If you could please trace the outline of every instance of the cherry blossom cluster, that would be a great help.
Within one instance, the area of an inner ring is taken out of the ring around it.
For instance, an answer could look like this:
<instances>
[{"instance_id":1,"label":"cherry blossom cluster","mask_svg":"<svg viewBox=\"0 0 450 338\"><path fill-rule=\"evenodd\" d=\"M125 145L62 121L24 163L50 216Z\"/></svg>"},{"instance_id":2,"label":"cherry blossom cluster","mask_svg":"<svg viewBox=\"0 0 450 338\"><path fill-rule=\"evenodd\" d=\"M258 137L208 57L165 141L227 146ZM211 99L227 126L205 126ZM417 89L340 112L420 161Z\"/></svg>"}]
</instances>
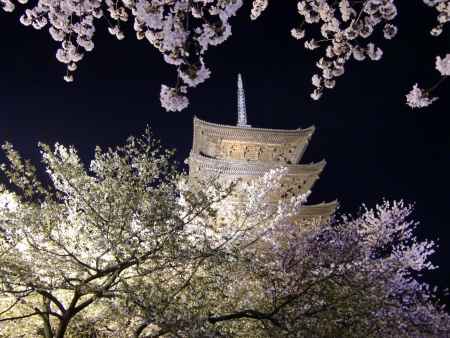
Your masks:
<instances>
[{"instance_id":1,"label":"cherry blossom cluster","mask_svg":"<svg viewBox=\"0 0 450 338\"><path fill-rule=\"evenodd\" d=\"M432 103L438 99L437 97L432 97L430 96L428 91L419 87L417 83L416 83L408 94L406 94L406 103L412 108L420 108L427 107L432 104Z\"/></svg>"},{"instance_id":2,"label":"cherry blossom cluster","mask_svg":"<svg viewBox=\"0 0 450 338\"><path fill-rule=\"evenodd\" d=\"M439 86L450 74L450 54L447 54L443 59L439 56L436 57L435 66L436 70L441 74L441 78L434 86L429 89L425 89L419 88L417 82L413 87L413 88L406 96L406 100L408 105L412 108L422 108L426 107L430 105L439 98L431 96L431 92Z\"/></svg>"},{"instance_id":3,"label":"cherry blossom cluster","mask_svg":"<svg viewBox=\"0 0 450 338\"><path fill-rule=\"evenodd\" d=\"M306 38L308 26L319 25L320 34L318 38L310 37L304 44L305 48L311 50L322 48L325 56L320 57L316 64L319 69L319 73L312 76L312 83L315 88L311 94L311 98L317 100L321 98L325 89L331 89L335 87L337 78L344 74L346 63L352 59L359 61L368 59L374 61L380 60L383 54L382 50L372 42L366 42L380 29L385 39L393 39L397 33L397 27L391 22L397 17L397 8L393 0L368 0L362 1L342 0L334 2L325 0L302 0L297 2L297 9L301 19L300 24L291 30L291 34L295 39L300 40ZM269 1L259 0L253 0L252 19L259 17L262 11L266 9Z\"/></svg>"},{"instance_id":4,"label":"cherry blossom cluster","mask_svg":"<svg viewBox=\"0 0 450 338\"><path fill-rule=\"evenodd\" d=\"M412 108L422 108L430 105L439 98L431 96L432 91L436 89L450 74L450 54L448 54L443 58L436 56L435 67L441 75L441 78L435 85L428 89L421 89L416 82L411 91L406 96L406 103ZM436 26L431 29L430 34L435 37L437 37L441 35L445 26L450 20L450 0L423 0L424 3L429 6L434 8L438 13Z\"/></svg>"},{"instance_id":5,"label":"cherry blossom cluster","mask_svg":"<svg viewBox=\"0 0 450 338\"><path fill-rule=\"evenodd\" d=\"M210 46L215 46L224 42L231 34L231 27L228 20L236 14L237 10L242 6L242 0L210 0L154 1L142 0L136 2L136 7L132 10L135 17L134 26L138 39L146 39L163 54L164 60L177 68L178 76L177 86L173 87L163 86L161 90L161 104L167 111L180 111L187 107L189 101L186 95L188 87L195 87L210 77L210 71L205 65L203 56Z\"/></svg>"},{"instance_id":6,"label":"cherry blossom cluster","mask_svg":"<svg viewBox=\"0 0 450 338\"><path fill-rule=\"evenodd\" d=\"M376 61L381 59L383 53L381 49L372 42L367 42L377 30L381 30L385 39L393 39L397 32L397 27L391 23L397 15L397 9L393 0L378 0L356 1L342 0L334 3L326 0L307 0L298 2L298 12L302 19L302 23L291 31L293 37L299 40L305 38L308 25L318 24L320 28L320 38L309 38L304 44L305 48L311 50L322 48L326 54L321 57L316 64L320 72L312 76L312 83L315 88L311 95L314 100L320 99L325 89L331 89L335 87L336 79L344 74L346 63L352 59L359 61L368 60Z\"/></svg>"},{"instance_id":7,"label":"cherry blossom cluster","mask_svg":"<svg viewBox=\"0 0 450 338\"><path fill-rule=\"evenodd\" d=\"M257 19L266 8L267 8L269 0L254 0L252 4L251 17L252 21L253 20Z\"/></svg>"},{"instance_id":8,"label":"cherry blossom cluster","mask_svg":"<svg viewBox=\"0 0 450 338\"><path fill-rule=\"evenodd\" d=\"M411 91L406 95L406 100L408 105L412 108L422 108L426 107L430 105L438 99L437 97L432 97L429 95L429 91L424 89L419 88L417 82L413 87Z\"/></svg>"},{"instance_id":9,"label":"cherry blossom cluster","mask_svg":"<svg viewBox=\"0 0 450 338\"><path fill-rule=\"evenodd\" d=\"M188 106L187 88L196 86L209 78L210 72L204 62L204 55L210 46L217 46L224 42L231 34L230 18L242 7L242 0L123 0L116 1L108 0L84 0L80 1L68 0L59 1L53 0L39 0L36 5L26 9L20 18L22 24L38 29L48 27L51 37L61 45L56 54L57 60L68 67L64 79L68 82L72 82L78 65L86 53L94 49L93 37L102 17L108 22L108 31L120 41L125 37L125 25L132 17L133 27L139 40L145 39L161 52L165 62L176 67L178 80L174 87L162 86L160 95L162 106L169 111L180 111ZM13 0L1 0L0 5L4 11L11 12L16 6ZM18 0L20 4L26 4L27 0Z\"/></svg>"},{"instance_id":10,"label":"cherry blossom cluster","mask_svg":"<svg viewBox=\"0 0 450 338\"><path fill-rule=\"evenodd\" d=\"M435 27L433 27L430 33L434 36L438 36L442 34L444 26L449 22L450 22L450 1L448 0L423 0L424 3L429 6L434 8L438 13L437 19L437 23Z\"/></svg>"},{"instance_id":11,"label":"cherry blossom cluster","mask_svg":"<svg viewBox=\"0 0 450 338\"><path fill-rule=\"evenodd\" d=\"M189 101L185 94L186 94L187 90L185 86L181 86L178 88L172 88L162 84L161 89L160 97L161 103L166 110L171 111L179 111L186 108L189 103Z\"/></svg>"},{"instance_id":12,"label":"cherry blossom cluster","mask_svg":"<svg viewBox=\"0 0 450 338\"><path fill-rule=\"evenodd\" d=\"M26 9L20 18L20 22L26 26L31 26L36 29L42 29L47 26L52 39L60 43L60 47L56 53L57 60L67 66L67 72L64 78L68 83L74 80L73 74L76 69L78 64L83 58L86 52L92 51L94 47L93 39L95 31L95 20L103 16L102 8L102 2L97 0L83 1L64 1L40 0L34 8Z\"/></svg>"}]
</instances>

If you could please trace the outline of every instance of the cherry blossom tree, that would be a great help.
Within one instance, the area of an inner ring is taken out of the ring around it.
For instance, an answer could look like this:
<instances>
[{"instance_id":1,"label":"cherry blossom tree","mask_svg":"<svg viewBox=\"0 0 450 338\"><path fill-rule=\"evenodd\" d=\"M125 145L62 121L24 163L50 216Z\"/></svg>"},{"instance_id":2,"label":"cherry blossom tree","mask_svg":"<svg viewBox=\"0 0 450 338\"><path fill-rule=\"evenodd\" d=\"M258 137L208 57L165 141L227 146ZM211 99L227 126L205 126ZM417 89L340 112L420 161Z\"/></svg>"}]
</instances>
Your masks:
<instances>
[{"instance_id":1,"label":"cherry blossom tree","mask_svg":"<svg viewBox=\"0 0 450 338\"><path fill-rule=\"evenodd\" d=\"M43 184L35 174L35 168L21 157L8 143L4 147L10 163L1 168L15 188L9 190L2 184L0 193L0 337L36 336L39 332L46 337L82 336L89 325L96 326L106 312L116 308L122 286L144 277L156 281L161 274L175 276L184 282L190 272L216 249L197 251L201 244L199 240L196 246L191 245L190 233L183 228L190 218L212 213L211 204L228 192L217 190L218 196L206 199L204 194L189 194L181 210L177 185L184 175L177 172L171 160L172 152L162 150L148 133L142 138L130 138L125 146L105 151L97 149L88 171L81 162L75 150L58 144L52 149L46 145L41 145L42 156L52 184ZM121 330L117 324L108 322L107 330ZM178 283L172 279L173 287Z\"/></svg>"},{"instance_id":2,"label":"cherry blossom tree","mask_svg":"<svg viewBox=\"0 0 450 338\"><path fill-rule=\"evenodd\" d=\"M106 150L97 149L87 170L73 147L40 145L44 163L49 180L45 180L28 161L23 160L10 144L3 145L9 162L0 167L8 180L0 188L0 337L230 337L326 337L335 336L406 337L445 336L450 334L450 317L437 298L435 289L417 279L418 275L435 267L429 260L436 247L432 241L420 241L414 233L417 223L410 219L412 207L402 202L385 202L373 209L364 209L359 217L342 216L330 221L306 225L298 221L307 195L283 195L285 168L273 170L254 182L223 184L219 177L198 181L178 172L172 160L172 152L163 150L148 132L141 137L129 139L124 146ZM235 203L236 191L241 191L245 203ZM273 201L273 191L280 191L283 198Z\"/></svg>"},{"instance_id":3,"label":"cherry blossom tree","mask_svg":"<svg viewBox=\"0 0 450 338\"><path fill-rule=\"evenodd\" d=\"M73 81L77 66L87 53L94 49L93 39L97 29L102 26L101 20L107 22L109 32L119 40L125 38L125 25L131 21L138 39L147 41L161 52L164 61L176 68L177 80L171 85L162 84L160 95L161 103L167 111L180 111L188 106L188 88L195 87L208 79L211 73L205 63L205 55L209 48L220 45L232 35L231 18L236 15L243 5L243 0L91 0L73 1L38 0L27 6L28 0L0 0L0 4L4 11L11 12L18 6L23 12L19 18L22 24L38 29L47 27L52 38L61 44L55 57L68 67L64 79L69 82ZM325 90L334 88L338 78L342 76L351 61L376 61L382 59L383 51L374 37L379 31L386 40L392 40L398 31L395 21L397 14L396 0L341 0L337 1L321 0L301 0L287 5L298 12L301 22L290 31L294 39L305 40L304 47L309 50L322 50L322 55L317 61L318 72L312 75L312 99L317 100L321 98ZM436 8L438 23L431 31L432 36L439 36L450 19L450 0L423 0L424 4ZM426 107L436 100L429 95L436 86L425 90L416 85L407 96L407 104L414 108ZM443 79L449 76L450 70L450 53L443 58L437 55L436 66ZM269 0L252 0L251 19L258 19L269 5Z\"/></svg>"}]
</instances>

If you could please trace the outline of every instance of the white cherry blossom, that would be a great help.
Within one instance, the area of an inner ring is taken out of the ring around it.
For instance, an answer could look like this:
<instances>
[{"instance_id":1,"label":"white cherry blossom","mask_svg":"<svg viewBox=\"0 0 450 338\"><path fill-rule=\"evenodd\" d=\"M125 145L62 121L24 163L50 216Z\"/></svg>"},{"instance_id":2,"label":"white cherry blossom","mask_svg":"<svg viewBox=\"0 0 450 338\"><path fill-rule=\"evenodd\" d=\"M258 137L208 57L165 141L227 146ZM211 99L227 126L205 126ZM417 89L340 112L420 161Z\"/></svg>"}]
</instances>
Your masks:
<instances>
[{"instance_id":1,"label":"white cherry blossom","mask_svg":"<svg viewBox=\"0 0 450 338\"><path fill-rule=\"evenodd\" d=\"M423 90L424 89L419 88L417 84L415 84L410 92L406 95L407 103L411 108L421 108L426 107L430 105L439 98L435 97L430 97L427 91Z\"/></svg>"},{"instance_id":2,"label":"white cherry blossom","mask_svg":"<svg viewBox=\"0 0 450 338\"><path fill-rule=\"evenodd\" d=\"M436 57L436 68L440 73L443 76L450 76L450 54L447 54L443 59L439 56Z\"/></svg>"},{"instance_id":3,"label":"white cherry blossom","mask_svg":"<svg viewBox=\"0 0 450 338\"><path fill-rule=\"evenodd\" d=\"M165 85L161 85L161 92L160 96L161 102L162 107L169 111L180 111L184 109L188 106L189 101L185 94L187 89L184 87L180 87L179 89L175 88L171 88Z\"/></svg>"},{"instance_id":4,"label":"white cherry blossom","mask_svg":"<svg viewBox=\"0 0 450 338\"><path fill-rule=\"evenodd\" d=\"M258 18L261 14L267 7L269 2L269 0L254 0L252 6L251 15L251 19L254 20Z\"/></svg>"}]
</instances>

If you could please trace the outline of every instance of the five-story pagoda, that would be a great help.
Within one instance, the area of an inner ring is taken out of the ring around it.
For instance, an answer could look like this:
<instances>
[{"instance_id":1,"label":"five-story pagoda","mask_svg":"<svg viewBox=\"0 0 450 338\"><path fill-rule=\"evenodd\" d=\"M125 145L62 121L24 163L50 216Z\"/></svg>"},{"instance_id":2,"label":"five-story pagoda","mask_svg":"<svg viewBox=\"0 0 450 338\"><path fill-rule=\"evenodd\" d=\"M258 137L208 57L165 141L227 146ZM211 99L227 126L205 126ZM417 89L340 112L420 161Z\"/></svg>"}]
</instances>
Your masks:
<instances>
[{"instance_id":1,"label":"five-story pagoda","mask_svg":"<svg viewBox=\"0 0 450 338\"><path fill-rule=\"evenodd\" d=\"M311 138L315 130L314 126L304 129L287 130L254 128L247 124L245 99L241 75L238 79L238 122L236 126L231 126L212 123L194 118L193 146L188 160L189 168L189 174L192 179L205 179L212 176L218 177L225 182L230 182L239 179L245 182L260 177L270 170L281 167L287 167L287 174L283 183L287 187L286 191L295 194L309 192L327 163L323 160L317 163L307 164L299 164ZM334 202L303 206L297 219L302 222L322 222L330 218L338 203Z\"/></svg>"}]
</instances>

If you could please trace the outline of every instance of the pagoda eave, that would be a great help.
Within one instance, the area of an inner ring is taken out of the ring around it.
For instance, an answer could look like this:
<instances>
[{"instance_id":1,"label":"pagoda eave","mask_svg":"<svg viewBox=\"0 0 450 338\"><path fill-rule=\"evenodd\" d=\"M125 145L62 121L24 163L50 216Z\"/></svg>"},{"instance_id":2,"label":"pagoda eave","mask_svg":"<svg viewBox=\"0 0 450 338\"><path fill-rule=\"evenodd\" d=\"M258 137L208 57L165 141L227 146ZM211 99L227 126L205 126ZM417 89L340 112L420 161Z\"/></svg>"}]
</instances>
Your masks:
<instances>
[{"instance_id":1,"label":"pagoda eave","mask_svg":"<svg viewBox=\"0 0 450 338\"><path fill-rule=\"evenodd\" d=\"M245 176L254 177L260 177L270 170L282 167L288 168L287 169L286 177L318 177L323 170L326 164L325 160L316 163L308 164L301 164L291 165L273 162L256 162L241 160L227 160L210 158L200 154L192 153L190 154L189 161L190 172L195 175L197 172L208 175L234 176L239 177Z\"/></svg>"},{"instance_id":2,"label":"pagoda eave","mask_svg":"<svg viewBox=\"0 0 450 338\"><path fill-rule=\"evenodd\" d=\"M317 204L312 205L308 205L302 206L298 215L298 217L303 218L316 218L329 219L335 212L338 206L338 203L335 199L335 201Z\"/></svg>"},{"instance_id":3,"label":"pagoda eave","mask_svg":"<svg viewBox=\"0 0 450 338\"><path fill-rule=\"evenodd\" d=\"M259 135L263 135L267 136L268 134L283 135L286 137L312 136L315 131L315 125L307 128L287 129L274 129L251 127L251 128L239 126L227 125L209 122L201 119L197 117L194 117L194 127L202 127L209 131L217 133L221 135L229 135L232 133L236 133L238 137L241 133L253 136L259 137ZM263 137L262 140L266 140Z\"/></svg>"}]
</instances>

